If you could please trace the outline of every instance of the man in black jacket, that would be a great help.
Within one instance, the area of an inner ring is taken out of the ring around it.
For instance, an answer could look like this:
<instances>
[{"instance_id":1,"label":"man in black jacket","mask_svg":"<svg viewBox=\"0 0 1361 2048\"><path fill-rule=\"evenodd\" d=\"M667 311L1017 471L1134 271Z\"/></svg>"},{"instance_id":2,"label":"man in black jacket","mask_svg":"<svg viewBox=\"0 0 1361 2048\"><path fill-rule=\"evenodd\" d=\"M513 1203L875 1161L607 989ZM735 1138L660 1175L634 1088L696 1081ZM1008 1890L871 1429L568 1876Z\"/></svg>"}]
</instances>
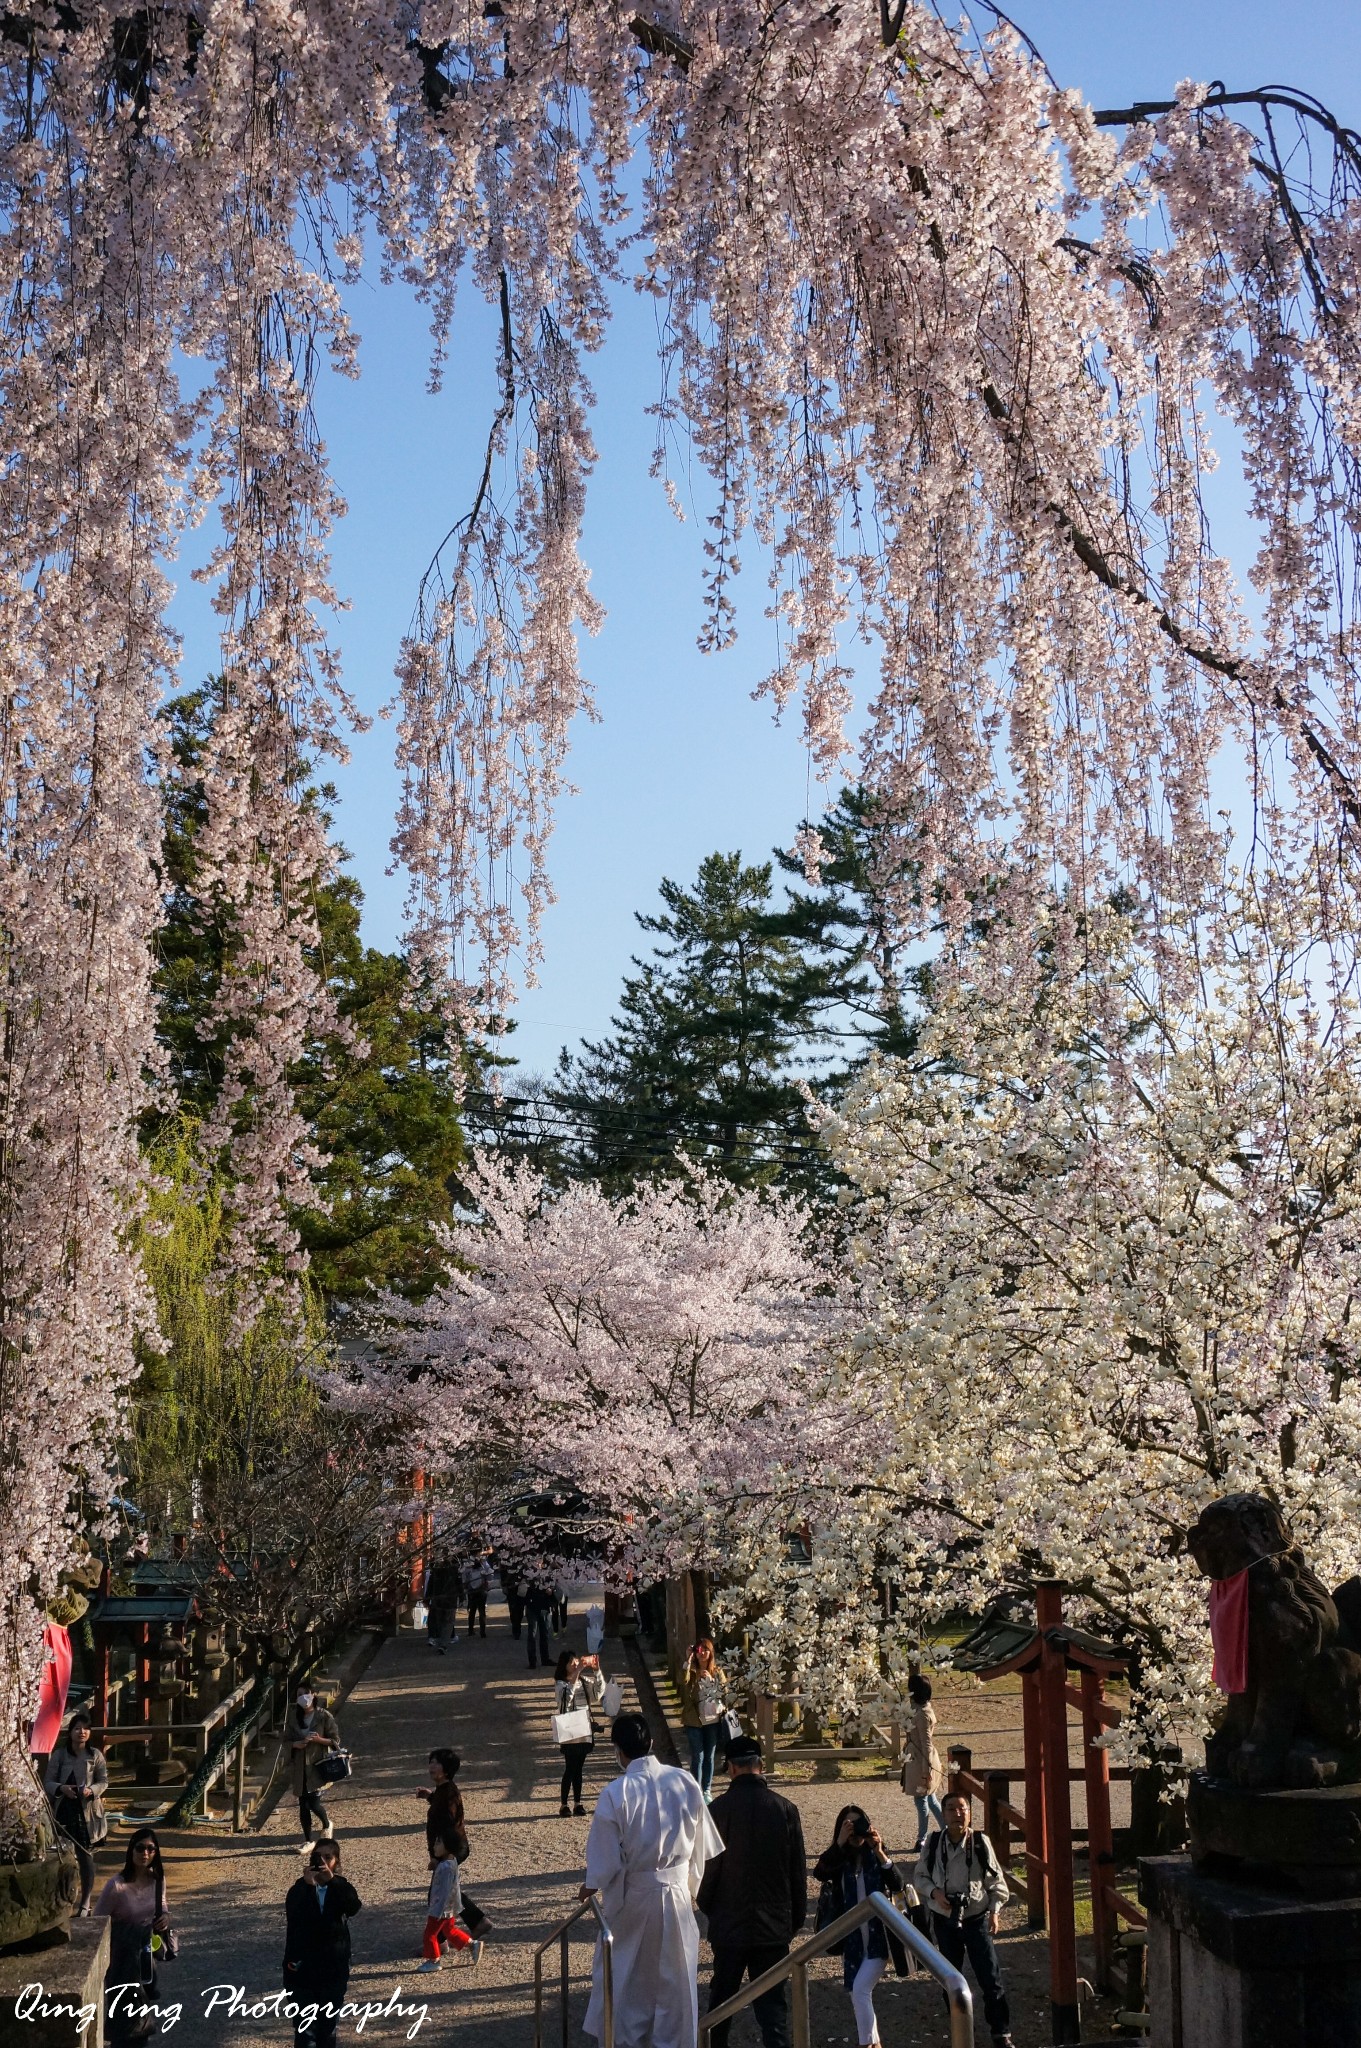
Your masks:
<instances>
[{"instance_id":1,"label":"man in black jacket","mask_svg":"<svg viewBox=\"0 0 1361 2048\"><path fill-rule=\"evenodd\" d=\"M736 1993L746 1975L754 1980L783 1959L805 1922L807 1910L806 1860L800 1815L793 1803L774 1793L764 1781L759 1742L742 1735L728 1744L727 1760L730 1789L714 1800L710 1812L726 1847L706 1868L696 1903L707 1918L714 1963L709 2000L711 2011ZM790 2048L790 2021L784 1983L760 1996L752 2006L766 2048ZM711 2048L726 2048L730 2022L720 2022L710 2034Z\"/></svg>"},{"instance_id":2,"label":"man in black jacket","mask_svg":"<svg viewBox=\"0 0 1361 2048\"><path fill-rule=\"evenodd\" d=\"M339 1873L340 1845L333 1841L321 1841L314 1848L306 1870L289 1891L285 1900L286 1932L283 1972L285 1987L302 2008L295 2022L295 2048L335 2048L340 2007L344 2003L351 1958L349 1919L362 1909L355 1887Z\"/></svg>"}]
</instances>

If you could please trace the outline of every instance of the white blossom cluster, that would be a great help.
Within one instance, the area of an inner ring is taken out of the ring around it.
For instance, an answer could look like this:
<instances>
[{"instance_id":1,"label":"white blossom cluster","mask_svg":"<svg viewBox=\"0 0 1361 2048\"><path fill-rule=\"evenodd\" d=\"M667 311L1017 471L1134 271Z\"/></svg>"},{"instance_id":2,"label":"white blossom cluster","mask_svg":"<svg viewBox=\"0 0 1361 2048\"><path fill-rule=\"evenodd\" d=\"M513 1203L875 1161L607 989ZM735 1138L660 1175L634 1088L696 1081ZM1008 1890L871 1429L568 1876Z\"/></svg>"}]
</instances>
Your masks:
<instances>
[{"instance_id":1,"label":"white blossom cluster","mask_svg":"<svg viewBox=\"0 0 1361 2048\"><path fill-rule=\"evenodd\" d=\"M963 970L926 1020L914 1058L873 1067L826 1133L851 1186L846 1215L855 1332L815 1397L836 1461L786 1473L786 1504L803 1498L813 1565L798 1572L750 1514L734 1546L740 1592L730 1611L755 1613L755 1660L774 1690L802 1689L836 1703L900 1686L924 1624L1051 1576L1073 1588L1072 1611L1135 1652L1134 1717L1122 1740L1134 1748L1201 1732L1212 1705L1205 1587L1179 1538L1207 1501L1229 1490L1263 1490L1279 1501L1316 1571L1335 1585L1361 1565L1361 1363L1356 1292L1361 1234L1361 1071L1352 988L1311 989L1308 962L1253 887L1238 877L1185 941L1180 983L1159 977L1129 915L1088 920L1083 975L1017 976L1025 1000L1001 1001L995 972L980 991Z\"/></svg>"}]
</instances>

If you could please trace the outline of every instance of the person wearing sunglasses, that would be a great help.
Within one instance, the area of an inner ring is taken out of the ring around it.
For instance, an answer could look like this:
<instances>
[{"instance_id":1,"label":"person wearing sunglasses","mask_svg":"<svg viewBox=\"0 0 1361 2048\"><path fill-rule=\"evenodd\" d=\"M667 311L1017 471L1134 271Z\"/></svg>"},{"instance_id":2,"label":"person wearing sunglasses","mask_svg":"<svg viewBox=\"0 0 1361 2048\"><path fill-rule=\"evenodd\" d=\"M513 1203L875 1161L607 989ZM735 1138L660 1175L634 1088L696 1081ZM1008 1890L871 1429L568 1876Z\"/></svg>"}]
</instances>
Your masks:
<instances>
[{"instance_id":1,"label":"person wearing sunglasses","mask_svg":"<svg viewBox=\"0 0 1361 2048\"><path fill-rule=\"evenodd\" d=\"M147 2039L156 2022L127 2014L128 2004L140 2006L155 2002L159 1955L173 1953L170 1917L167 1908L164 1868L158 1838L153 1828L138 1828L129 1839L121 1872L105 1883L95 1911L111 1921L110 1963L105 1980L106 1994L126 1985L136 1989L114 2001L107 2037L111 2048Z\"/></svg>"}]
</instances>

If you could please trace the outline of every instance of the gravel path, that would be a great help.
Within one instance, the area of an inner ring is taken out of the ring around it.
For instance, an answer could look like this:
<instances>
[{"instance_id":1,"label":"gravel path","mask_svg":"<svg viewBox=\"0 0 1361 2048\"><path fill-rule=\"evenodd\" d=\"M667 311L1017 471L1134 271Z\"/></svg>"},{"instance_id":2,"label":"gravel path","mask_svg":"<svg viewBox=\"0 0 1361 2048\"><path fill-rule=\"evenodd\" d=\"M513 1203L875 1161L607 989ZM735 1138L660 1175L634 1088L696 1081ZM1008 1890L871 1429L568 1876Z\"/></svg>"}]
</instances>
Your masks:
<instances>
[{"instance_id":1,"label":"gravel path","mask_svg":"<svg viewBox=\"0 0 1361 2048\"><path fill-rule=\"evenodd\" d=\"M589 1821L558 1818L558 1754L550 1739L551 1673L528 1671L525 1642L512 1639L504 1605L492 1603L487 1640L463 1640L444 1658L413 1633L387 1641L338 1714L343 1738L356 1754L356 1775L330 1802L346 1870L365 1904L353 1928L355 1958L349 1996L381 2006L399 1992L401 2003L429 2011L415 2038L426 2044L457 2041L466 2048L532 2048L532 1948L573 1905ZM181 1998L184 2018L170 2033L177 2048L287 2048L293 2031L281 2017L219 2010L205 2018L205 1986L239 1985L249 2000L271 1998L279 1988L284 1896L299 1870L295 1805L285 1796L261 1834L242 1837L165 1836L171 1895L182 1937L180 1960L162 1970L162 2000ZM461 1775L473 1847L464 1875L469 1890L496 1924L477 1969L448 1959L439 1975L415 1975L428 1877L420 1802L414 1795L430 1747L448 1743L466 1758ZM892 1782L780 1784L801 1808L810 1861L830 1837L835 1813L850 1797L864 1802L900 1857L915 1834L913 1808ZM926 1978L900 1983L889 1977L877 1999L884 2048L935 2048L947 2039L939 1996ZM1047 2040L1044 1945L1014 1926L1002 1935L1003 1964L1014 1984L1018 2048ZM812 2004L814 2043L853 2047L854 2030L836 1959L817 1964ZM369 2018L358 2040L386 2044L408 2039L414 2013ZM603 1744L587 1763L586 1804L615 1767ZM604 1663L624 1680L628 1704L635 1702L617 1646L606 1643ZM760 2039L749 2017L734 2027L733 2048L748 2048ZM567 1642L584 1647L584 1597L573 1610ZM583 1973L574 1993L572 2039L577 2043L586 1994ZM545 2031L554 2048L561 2038L554 2004ZM583 1938L575 1961L584 1974L589 1952ZM353 2021L342 2026L341 2042L356 2041Z\"/></svg>"},{"instance_id":2,"label":"gravel path","mask_svg":"<svg viewBox=\"0 0 1361 2048\"><path fill-rule=\"evenodd\" d=\"M487 1640L462 1638L446 1657L434 1654L420 1635L389 1639L338 1714L343 1739L355 1753L355 1777L329 1801L347 1872L365 1907L353 1925L354 1960L349 1997L382 2004L400 1984L403 2003L428 2002L429 2018L417 2037L427 2044L457 2037L472 2048L505 2048L532 2041L532 1947L570 1907L580 1876L588 1820L558 1818L559 1754L550 1740L551 1672L528 1670L526 1642L512 1639L504 1605L492 1605ZM296 1805L286 1794L260 1834L210 1842L190 1835L166 1837L171 1890L182 1935L181 1959L162 1971L162 1999L174 1989L186 2004L179 2037L208 2048L291 2043L292 2029L279 2018L217 2011L205 2019L203 1987L226 1982L265 1998L279 1987L284 1895L300 1869ZM419 1784L427 1781L427 1751L448 1743L466 1759L460 1774L473 1848L464 1872L467 1888L496 1925L477 1970L448 1960L439 1975L415 1976L428 1879ZM393 2016L368 2020L361 2038L385 2044L406 2038L412 2019ZM597 1750L587 1767L587 1804L607 1773L606 1750ZM566 1640L584 1646L584 1601Z\"/></svg>"}]
</instances>

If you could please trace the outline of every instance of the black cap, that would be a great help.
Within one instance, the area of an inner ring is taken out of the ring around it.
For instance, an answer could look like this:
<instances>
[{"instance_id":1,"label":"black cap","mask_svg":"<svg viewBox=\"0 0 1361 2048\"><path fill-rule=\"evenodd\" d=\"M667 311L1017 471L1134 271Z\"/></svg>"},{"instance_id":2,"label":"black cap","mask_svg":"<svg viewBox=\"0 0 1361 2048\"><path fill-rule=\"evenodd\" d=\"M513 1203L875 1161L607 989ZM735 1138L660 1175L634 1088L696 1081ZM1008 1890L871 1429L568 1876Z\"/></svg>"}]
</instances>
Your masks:
<instances>
[{"instance_id":1,"label":"black cap","mask_svg":"<svg viewBox=\"0 0 1361 2048\"><path fill-rule=\"evenodd\" d=\"M748 1764L762 1761L762 1750L760 1742L754 1737L744 1734L731 1739L727 1746L727 1757L730 1762L736 1764Z\"/></svg>"}]
</instances>

